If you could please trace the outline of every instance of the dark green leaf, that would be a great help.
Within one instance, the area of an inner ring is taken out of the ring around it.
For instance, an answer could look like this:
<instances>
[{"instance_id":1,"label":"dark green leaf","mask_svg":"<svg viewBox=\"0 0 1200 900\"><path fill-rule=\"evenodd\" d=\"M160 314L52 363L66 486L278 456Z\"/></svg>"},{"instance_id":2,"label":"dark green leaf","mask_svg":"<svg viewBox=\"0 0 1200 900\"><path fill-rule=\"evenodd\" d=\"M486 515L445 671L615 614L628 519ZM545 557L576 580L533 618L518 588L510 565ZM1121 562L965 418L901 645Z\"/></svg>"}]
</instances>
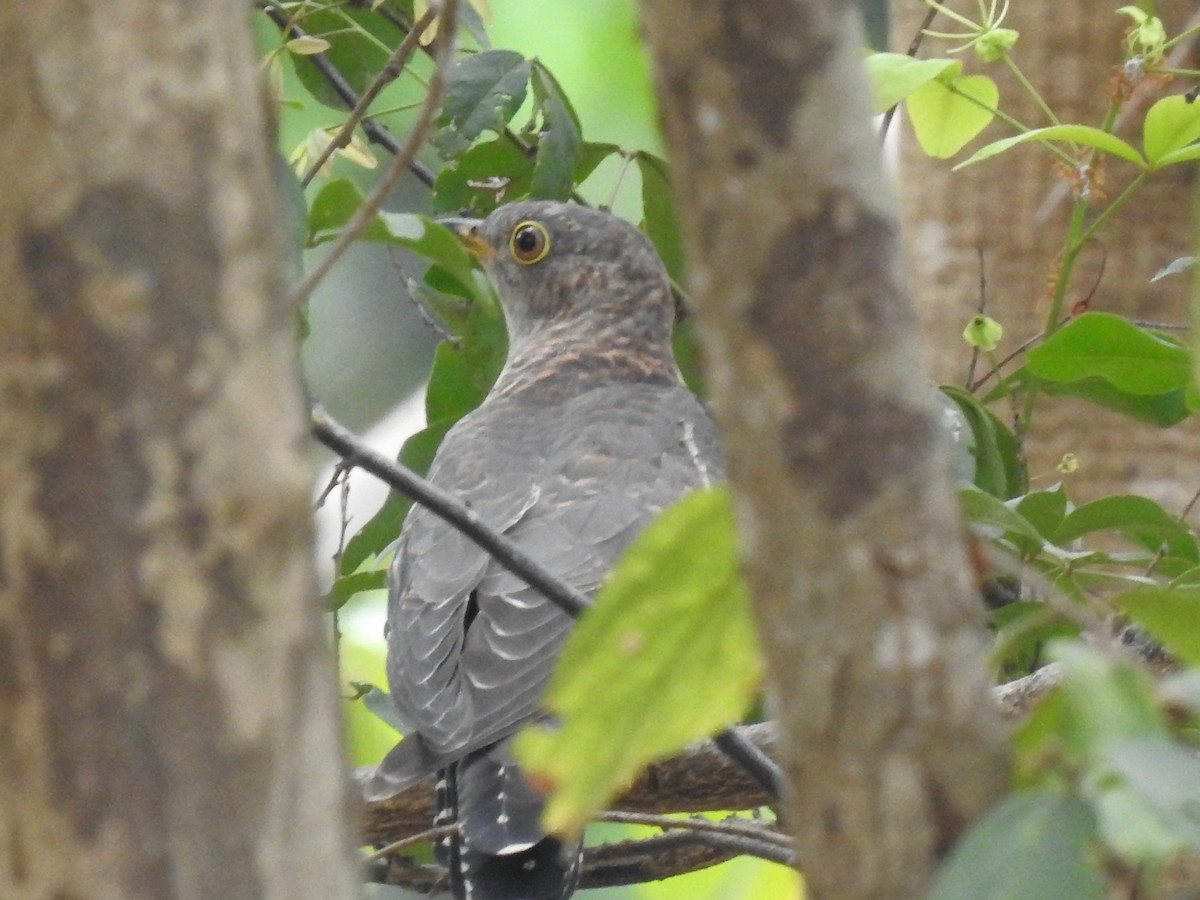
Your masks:
<instances>
[{"instance_id":1,"label":"dark green leaf","mask_svg":"<svg viewBox=\"0 0 1200 900\"><path fill-rule=\"evenodd\" d=\"M731 501L725 489L697 491L663 513L622 557L592 607L572 630L544 701L561 723L561 729L533 728L518 735L516 752L529 773L556 786L543 817L549 829L574 831L648 761L671 752L736 720L748 706L759 679L759 660L745 590L738 570Z\"/></svg>"},{"instance_id":2,"label":"dark green leaf","mask_svg":"<svg viewBox=\"0 0 1200 900\"><path fill-rule=\"evenodd\" d=\"M1104 879L1092 861L1092 844L1097 840L1097 823L1090 807L1079 798L1058 793L1026 791L1010 795L978 822L956 848L935 881L929 900L1022 900L1052 896L1057 900L1097 900L1104 896Z\"/></svg>"},{"instance_id":3,"label":"dark green leaf","mask_svg":"<svg viewBox=\"0 0 1200 900\"><path fill-rule=\"evenodd\" d=\"M622 152L620 146L615 144L586 142L581 145L574 175L575 184L579 184L586 180L606 157Z\"/></svg>"},{"instance_id":4,"label":"dark green leaf","mask_svg":"<svg viewBox=\"0 0 1200 900\"><path fill-rule=\"evenodd\" d=\"M355 93L361 94L386 64L389 54L388 48L398 46L405 34L379 16L367 10L353 10L343 7L336 9L309 9L295 22L311 36L328 40L330 47L323 55L340 73ZM349 107L315 66L311 57L292 55L295 69L301 83L314 97L327 106L344 111Z\"/></svg>"},{"instance_id":5,"label":"dark green leaf","mask_svg":"<svg viewBox=\"0 0 1200 900\"><path fill-rule=\"evenodd\" d=\"M1052 536L1061 524L1066 513L1067 499L1061 483L1048 489L1031 492L1020 498L1015 509L1045 537Z\"/></svg>"},{"instance_id":6,"label":"dark green leaf","mask_svg":"<svg viewBox=\"0 0 1200 900\"><path fill-rule=\"evenodd\" d=\"M558 83L541 62L533 63L532 82L536 105L541 114L542 122L537 143L537 150L530 190L530 195L537 198L567 200L574 189L574 177L582 141L578 118Z\"/></svg>"},{"instance_id":7,"label":"dark green leaf","mask_svg":"<svg viewBox=\"0 0 1200 900\"><path fill-rule=\"evenodd\" d=\"M958 405L970 426L973 438L970 450L975 460L975 486L1000 499L1008 499L1021 493L1025 488L1025 474L1019 448L1011 429L967 391L951 386L942 386L941 391Z\"/></svg>"},{"instance_id":8,"label":"dark green leaf","mask_svg":"<svg viewBox=\"0 0 1200 900\"><path fill-rule=\"evenodd\" d=\"M1112 603L1128 615L1177 658L1193 666L1200 666L1200 588L1145 586L1118 595Z\"/></svg>"},{"instance_id":9,"label":"dark green leaf","mask_svg":"<svg viewBox=\"0 0 1200 900\"><path fill-rule=\"evenodd\" d=\"M1194 532L1152 500L1134 495L1115 495L1082 505L1067 515L1051 539L1058 544L1065 544L1083 535L1100 531L1111 530L1124 534L1148 549L1156 550L1165 543L1171 555L1200 563L1200 553Z\"/></svg>"},{"instance_id":10,"label":"dark green leaf","mask_svg":"<svg viewBox=\"0 0 1200 900\"><path fill-rule=\"evenodd\" d=\"M635 157L642 179L642 197L644 229L657 250L672 278L679 284L683 276L684 260L682 239L670 181L670 167L663 159L640 150Z\"/></svg>"},{"instance_id":11,"label":"dark green leaf","mask_svg":"<svg viewBox=\"0 0 1200 900\"><path fill-rule=\"evenodd\" d=\"M308 245L312 247L334 239L338 233L352 217L362 203L364 198L360 189L348 178L333 179L321 189L311 204L308 216ZM388 228L377 215L362 233L362 239L380 241L388 239Z\"/></svg>"},{"instance_id":12,"label":"dark green leaf","mask_svg":"<svg viewBox=\"0 0 1200 900\"><path fill-rule=\"evenodd\" d=\"M1123 392L1136 395L1155 395L1186 388L1191 376L1191 360L1187 348L1139 327L1116 315L1098 312L1086 312L1069 322L1053 334L1040 346L1028 351L1026 364L1030 372L1042 379L1061 382L1073 382L1092 377L1102 378Z\"/></svg>"},{"instance_id":13,"label":"dark green leaf","mask_svg":"<svg viewBox=\"0 0 1200 900\"><path fill-rule=\"evenodd\" d=\"M1039 386L1044 393L1054 396L1077 397L1099 406L1158 427L1169 427L1179 423L1192 414L1186 401L1186 393L1183 389L1157 394L1141 395L1124 392L1103 379L1096 377L1073 382L1041 382Z\"/></svg>"},{"instance_id":14,"label":"dark green leaf","mask_svg":"<svg viewBox=\"0 0 1200 900\"><path fill-rule=\"evenodd\" d=\"M367 571L362 571L340 576L335 580L328 595L327 608L331 610L339 609L355 595L364 591L381 589L385 587L386 575L386 570L382 569Z\"/></svg>"},{"instance_id":15,"label":"dark green leaf","mask_svg":"<svg viewBox=\"0 0 1200 900\"><path fill-rule=\"evenodd\" d=\"M503 138L475 145L451 161L438 175L434 185L433 204L435 211L442 213L456 212L479 217L485 216L501 203L524 197L529 194L534 165L533 158L512 141Z\"/></svg>"},{"instance_id":16,"label":"dark green leaf","mask_svg":"<svg viewBox=\"0 0 1200 900\"><path fill-rule=\"evenodd\" d=\"M439 130L432 140L443 158L450 159L463 151L486 130L501 133L524 102L528 87L531 63L520 54L509 50L489 50L460 58L449 69L445 96L441 112L436 121Z\"/></svg>"}]
</instances>

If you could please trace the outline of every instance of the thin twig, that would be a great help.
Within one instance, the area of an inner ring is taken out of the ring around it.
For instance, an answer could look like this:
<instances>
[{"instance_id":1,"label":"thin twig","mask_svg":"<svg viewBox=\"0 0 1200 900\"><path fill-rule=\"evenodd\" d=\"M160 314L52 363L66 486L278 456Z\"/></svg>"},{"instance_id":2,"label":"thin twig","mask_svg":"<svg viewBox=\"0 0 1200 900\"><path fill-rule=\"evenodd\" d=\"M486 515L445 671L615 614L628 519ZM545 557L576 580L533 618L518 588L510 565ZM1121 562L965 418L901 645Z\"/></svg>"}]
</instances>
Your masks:
<instances>
[{"instance_id":1,"label":"thin twig","mask_svg":"<svg viewBox=\"0 0 1200 900\"><path fill-rule=\"evenodd\" d=\"M399 76L419 41L419 37L437 16L432 6L415 24L389 58L386 63L355 103L347 119L336 135L322 151L301 179L302 185L307 186L322 167L336 151L348 145L355 129L363 119L368 109L385 86L393 81Z\"/></svg>"},{"instance_id":2,"label":"thin twig","mask_svg":"<svg viewBox=\"0 0 1200 900\"><path fill-rule=\"evenodd\" d=\"M698 816L683 817L609 810L592 817L593 821L597 821L647 826L670 830L681 830L699 833L715 833L745 837L766 842L791 851L794 845L792 838L762 820L756 820L737 815L731 815L719 820L714 820Z\"/></svg>"},{"instance_id":3,"label":"thin twig","mask_svg":"<svg viewBox=\"0 0 1200 900\"><path fill-rule=\"evenodd\" d=\"M447 825L434 827L392 842L381 848L363 857L359 863L366 865L386 858L394 854L398 851L414 844L431 842L457 833L459 826L455 823Z\"/></svg>"},{"instance_id":4,"label":"thin twig","mask_svg":"<svg viewBox=\"0 0 1200 900\"><path fill-rule=\"evenodd\" d=\"M292 292L289 299L293 307L301 307L316 286L375 217L389 193L415 157L440 105L446 82L446 72L453 58L458 0L443 0L437 40L438 46L434 71L430 79L425 101L404 145L381 178L377 181L332 245L328 252Z\"/></svg>"}]
</instances>

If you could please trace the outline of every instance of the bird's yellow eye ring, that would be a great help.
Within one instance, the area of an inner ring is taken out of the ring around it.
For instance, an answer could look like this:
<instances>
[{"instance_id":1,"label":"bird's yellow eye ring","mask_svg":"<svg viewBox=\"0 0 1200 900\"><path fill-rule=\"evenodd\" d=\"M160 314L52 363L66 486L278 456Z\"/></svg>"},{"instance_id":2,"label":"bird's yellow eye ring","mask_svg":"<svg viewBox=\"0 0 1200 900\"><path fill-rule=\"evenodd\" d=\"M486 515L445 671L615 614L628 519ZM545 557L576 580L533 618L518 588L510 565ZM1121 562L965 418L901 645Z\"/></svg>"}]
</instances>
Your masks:
<instances>
[{"instance_id":1,"label":"bird's yellow eye ring","mask_svg":"<svg viewBox=\"0 0 1200 900\"><path fill-rule=\"evenodd\" d=\"M537 263L548 254L550 247L550 238L545 228L539 223L527 220L520 223L515 227L510 238L509 246L512 257L519 263L526 265Z\"/></svg>"}]
</instances>

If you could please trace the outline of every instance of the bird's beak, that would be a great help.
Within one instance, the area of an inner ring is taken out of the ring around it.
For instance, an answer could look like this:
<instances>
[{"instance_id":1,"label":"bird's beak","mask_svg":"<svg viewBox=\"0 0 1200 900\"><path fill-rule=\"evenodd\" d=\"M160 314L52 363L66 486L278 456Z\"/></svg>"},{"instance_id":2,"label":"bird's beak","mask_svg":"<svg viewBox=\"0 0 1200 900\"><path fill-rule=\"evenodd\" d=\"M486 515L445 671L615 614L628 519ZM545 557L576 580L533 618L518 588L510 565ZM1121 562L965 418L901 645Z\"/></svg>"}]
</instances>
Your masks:
<instances>
[{"instance_id":1,"label":"bird's beak","mask_svg":"<svg viewBox=\"0 0 1200 900\"><path fill-rule=\"evenodd\" d=\"M482 223L481 219L461 217L447 217L436 220L453 232L468 251L481 260L486 260L493 255L493 249L479 233L479 227Z\"/></svg>"}]
</instances>

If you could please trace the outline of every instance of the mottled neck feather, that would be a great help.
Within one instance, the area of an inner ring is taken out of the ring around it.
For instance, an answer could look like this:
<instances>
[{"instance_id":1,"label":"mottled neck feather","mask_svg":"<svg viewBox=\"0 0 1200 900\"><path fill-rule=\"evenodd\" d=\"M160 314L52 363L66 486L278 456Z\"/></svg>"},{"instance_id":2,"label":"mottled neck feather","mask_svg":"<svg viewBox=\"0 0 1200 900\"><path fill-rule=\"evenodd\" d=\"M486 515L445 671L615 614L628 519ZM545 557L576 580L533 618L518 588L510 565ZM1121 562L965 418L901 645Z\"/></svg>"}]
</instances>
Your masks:
<instances>
[{"instance_id":1,"label":"mottled neck feather","mask_svg":"<svg viewBox=\"0 0 1200 900\"><path fill-rule=\"evenodd\" d=\"M492 391L492 396L541 402L573 396L595 387L616 383L679 384L679 374L668 335L634 331L629 325L585 328L579 320L547 323L543 329L510 347L509 358Z\"/></svg>"}]
</instances>

